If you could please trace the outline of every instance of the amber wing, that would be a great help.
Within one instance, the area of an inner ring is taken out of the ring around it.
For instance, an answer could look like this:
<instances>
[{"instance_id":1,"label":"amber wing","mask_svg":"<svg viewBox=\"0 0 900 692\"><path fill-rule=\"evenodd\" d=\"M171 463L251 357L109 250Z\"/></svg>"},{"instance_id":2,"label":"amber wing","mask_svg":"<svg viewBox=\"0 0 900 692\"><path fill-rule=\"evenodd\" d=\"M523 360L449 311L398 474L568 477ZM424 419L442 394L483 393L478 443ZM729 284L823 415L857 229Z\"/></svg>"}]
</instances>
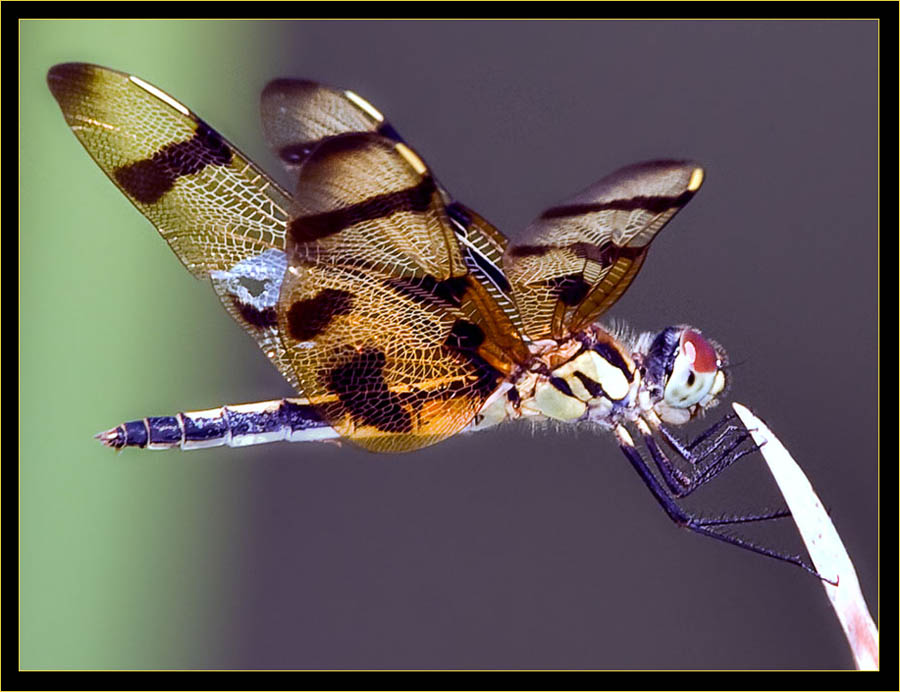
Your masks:
<instances>
[{"instance_id":1,"label":"amber wing","mask_svg":"<svg viewBox=\"0 0 900 692\"><path fill-rule=\"evenodd\" d=\"M269 145L292 175L297 176L301 164L318 144L333 136L354 133L375 133L397 142L404 142L399 134L374 106L354 92L335 88L307 80L281 78L271 81L262 92L260 100L260 112L263 132Z\"/></svg>"},{"instance_id":2,"label":"amber wing","mask_svg":"<svg viewBox=\"0 0 900 692\"><path fill-rule=\"evenodd\" d=\"M270 146L291 176L293 188L303 197L303 191L298 186L301 165L318 145L339 135L369 133L378 134L400 145L399 150L423 169L428 169L429 185L433 185L445 206L451 229L468 272L481 284L495 306L483 313L485 331L518 361L529 357L520 340L521 324L512 296L512 289L502 270L502 258L507 246L507 239L484 218L453 199L432 173L422 158L410 148L396 129L376 107L353 91L339 89L307 80L277 79L268 84L261 94L260 109L263 131ZM490 322L497 323L492 329Z\"/></svg>"},{"instance_id":3,"label":"amber wing","mask_svg":"<svg viewBox=\"0 0 900 692\"><path fill-rule=\"evenodd\" d=\"M484 221L452 201L420 157L406 145L378 111L357 96L305 81L279 80L267 86L262 99L263 127L270 144L297 181L295 197L299 214L288 223L290 270L283 287L278 320L303 388L339 433L377 451L400 451L425 446L455 433L469 422L517 362L527 358L527 350L509 316L471 264L470 235L480 233L481 249L498 263L503 247L496 236L478 232ZM482 255L482 267L506 279L490 259Z\"/></svg>"},{"instance_id":4,"label":"amber wing","mask_svg":"<svg viewBox=\"0 0 900 692\"><path fill-rule=\"evenodd\" d=\"M698 164L687 161L651 161L623 168L604 178L566 202L548 209L526 229L521 238L507 248L503 261L504 270L511 283L526 333L531 339L562 338L583 328L604 313L626 290L642 265L651 242L668 221L690 200L702 184L703 170Z\"/></svg>"},{"instance_id":5,"label":"amber wing","mask_svg":"<svg viewBox=\"0 0 900 692\"><path fill-rule=\"evenodd\" d=\"M295 388L300 385L285 357L273 312L286 266L284 249L292 198L217 132L178 101L140 79L121 72L89 64L71 63L54 66L48 74L48 84L70 127L98 165L157 229L188 269L199 278L209 277L226 310L250 333L280 371Z\"/></svg>"},{"instance_id":6,"label":"amber wing","mask_svg":"<svg viewBox=\"0 0 900 692\"><path fill-rule=\"evenodd\" d=\"M257 167L182 104L139 78L93 65L67 64L52 68L48 83L73 131L102 169L159 231L189 269L198 277L208 277L231 315L249 331L287 379L324 413L339 432L373 451L403 451L434 443L464 427L526 351L508 314L479 278L487 274L503 277L496 265L483 260L480 273L473 270L465 241L467 219L496 261L503 247L497 236L479 233L476 218L459 205L452 207L420 158L389 131L350 121L314 134L315 146L293 148L296 155L281 155L300 183L296 199L283 191ZM285 122L327 120L327 103L287 117ZM276 135L286 148L301 142L286 123ZM368 108L361 107L361 117L373 120Z\"/></svg>"}]
</instances>

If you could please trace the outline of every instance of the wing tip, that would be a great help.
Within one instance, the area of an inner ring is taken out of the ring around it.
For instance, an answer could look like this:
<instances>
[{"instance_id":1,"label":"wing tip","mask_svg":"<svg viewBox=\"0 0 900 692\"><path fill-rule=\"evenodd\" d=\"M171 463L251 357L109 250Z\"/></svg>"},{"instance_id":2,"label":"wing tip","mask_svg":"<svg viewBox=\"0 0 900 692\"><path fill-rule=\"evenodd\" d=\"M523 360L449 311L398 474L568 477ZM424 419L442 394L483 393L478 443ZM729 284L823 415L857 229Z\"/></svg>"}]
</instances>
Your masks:
<instances>
[{"instance_id":1,"label":"wing tip","mask_svg":"<svg viewBox=\"0 0 900 692\"><path fill-rule=\"evenodd\" d=\"M686 172L692 172L699 168L702 169L702 165L698 162L692 159L652 159L631 164L623 167L614 173L630 171L635 173L644 172L658 172L668 170L678 170Z\"/></svg>"},{"instance_id":2,"label":"wing tip","mask_svg":"<svg viewBox=\"0 0 900 692\"><path fill-rule=\"evenodd\" d=\"M674 194L678 191L693 193L699 190L705 179L706 172L703 166L696 161L688 159L655 159L632 164L616 170L588 189L594 193L607 194L613 189L619 186L631 187L629 194L655 196Z\"/></svg>"},{"instance_id":3,"label":"wing tip","mask_svg":"<svg viewBox=\"0 0 900 692\"><path fill-rule=\"evenodd\" d=\"M55 97L59 98L59 94L63 93L70 84L84 82L89 76L89 72L94 66L86 63L72 62L56 64L50 68L47 74L47 82L48 86Z\"/></svg>"},{"instance_id":4,"label":"wing tip","mask_svg":"<svg viewBox=\"0 0 900 692\"><path fill-rule=\"evenodd\" d=\"M84 98L98 88L97 83L106 80L124 79L130 77L126 73L96 64L80 62L66 62L54 65L47 72L47 85L54 97L61 105L79 98Z\"/></svg>"},{"instance_id":5,"label":"wing tip","mask_svg":"<svg viewBox=\"0 0 900 692\"><path fill-rule=\"evenodd\" d=\"M701 186L705 178L705 171L702 166L694 165L691 175L687 185L687 191L692 192L696 192Z\"/></svg>"},{"instance_id":6,"label":"wing tip","mask_svg":"<svg viewBox=\"0 0 900 692\"><path fill-rule=\"evenodd\" d=\"M283 77L270 80L266 85L261 93L261 98L270 98L277 97L282 99L299 94L304 94L317 90L323 86L317 82L312 80Z\"/></svg>"}]
</instances>

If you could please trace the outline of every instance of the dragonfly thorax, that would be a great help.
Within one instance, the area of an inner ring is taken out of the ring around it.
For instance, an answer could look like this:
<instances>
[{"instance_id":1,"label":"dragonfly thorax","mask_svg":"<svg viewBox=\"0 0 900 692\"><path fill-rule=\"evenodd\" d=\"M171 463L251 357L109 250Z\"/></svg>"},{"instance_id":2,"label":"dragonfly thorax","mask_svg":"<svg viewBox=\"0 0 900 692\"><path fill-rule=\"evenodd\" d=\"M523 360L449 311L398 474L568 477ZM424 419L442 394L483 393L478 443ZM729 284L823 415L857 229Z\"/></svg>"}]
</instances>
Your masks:
<instances>
[{"instance_id":1,"label":"dragonfly thorax","mask_svg":"<svg viewBox=\"0 0 900 692\"><path fill-rule=\"evenodd\" d=\"M589 420L607 426L615 425L635 407L640 389L641 375L626 343L598 325L593 325L565 340L546 340L532 343L534 358L528 369L516 381L522 415L533 415L563 421Z\"/></svg>"},{"instance_id":2,"label":"dragonfly thorax","mask_svg":"<svg viewBox=\"0 0 900 692\"><path fill-rule=\"evenodd\" d=\"M539 417L567 422L584 421L610 428L652 412L662 420L672 424L682 424L717 403L716 398L725 388L725 355L721 347L705 339L698 330L685 326L669 327L656 334L649 332L634 336L622 329L609 330L596 324L566 339L531 342L532 360L512 381L509 387L483 410L484 416L477 427L520 417Z\"/></svg>"}]
</instances>

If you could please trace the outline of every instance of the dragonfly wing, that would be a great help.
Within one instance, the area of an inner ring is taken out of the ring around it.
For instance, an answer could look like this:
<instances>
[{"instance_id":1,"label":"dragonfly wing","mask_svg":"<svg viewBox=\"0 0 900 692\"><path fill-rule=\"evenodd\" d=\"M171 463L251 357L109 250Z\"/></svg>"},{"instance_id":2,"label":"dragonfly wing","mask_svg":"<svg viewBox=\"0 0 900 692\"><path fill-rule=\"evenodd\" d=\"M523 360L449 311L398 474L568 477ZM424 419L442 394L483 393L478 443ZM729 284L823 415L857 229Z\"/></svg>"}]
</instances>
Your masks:
<instances>
[{"instance_id":1,"label":"dragonfly wing","mask_svg":"<svg viewBox=\"0 0 900 692\"><path fill-rule=\"evenodd\" d=\"M504 270L510 281L527 335L533 339L562 338L594 321L613 305L628 287L642 265L650 244L664 226L693 196L702 184L703 170L698 164L687 161L653 161L625 167L604 178L569 200L546 210L526 229L521 238L507 248L503 261Z\"/></svg>"}]
</instances>

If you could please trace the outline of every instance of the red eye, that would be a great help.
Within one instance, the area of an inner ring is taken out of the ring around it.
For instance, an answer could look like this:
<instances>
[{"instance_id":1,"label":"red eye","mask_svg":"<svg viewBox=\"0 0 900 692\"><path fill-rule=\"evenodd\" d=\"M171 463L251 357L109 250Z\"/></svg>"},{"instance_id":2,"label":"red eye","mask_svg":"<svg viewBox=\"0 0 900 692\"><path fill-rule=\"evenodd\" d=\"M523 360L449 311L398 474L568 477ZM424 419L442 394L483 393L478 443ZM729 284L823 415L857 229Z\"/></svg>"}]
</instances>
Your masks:
<instances>
[{"instance_id":1,"label":"red eye","mask_svg":"<svg viewBox=\"0 0 900 692\"><path fill-rule=\"evenodd\" d=\"M705 340L699 332L692 330L685 330L681 339L681 347L686 356L690 358L693 353L693 368L696 372L701 373L713 372L717 370L719 361L718 356L715 350L707 340Z\"/></svg>"}]
</instances>

